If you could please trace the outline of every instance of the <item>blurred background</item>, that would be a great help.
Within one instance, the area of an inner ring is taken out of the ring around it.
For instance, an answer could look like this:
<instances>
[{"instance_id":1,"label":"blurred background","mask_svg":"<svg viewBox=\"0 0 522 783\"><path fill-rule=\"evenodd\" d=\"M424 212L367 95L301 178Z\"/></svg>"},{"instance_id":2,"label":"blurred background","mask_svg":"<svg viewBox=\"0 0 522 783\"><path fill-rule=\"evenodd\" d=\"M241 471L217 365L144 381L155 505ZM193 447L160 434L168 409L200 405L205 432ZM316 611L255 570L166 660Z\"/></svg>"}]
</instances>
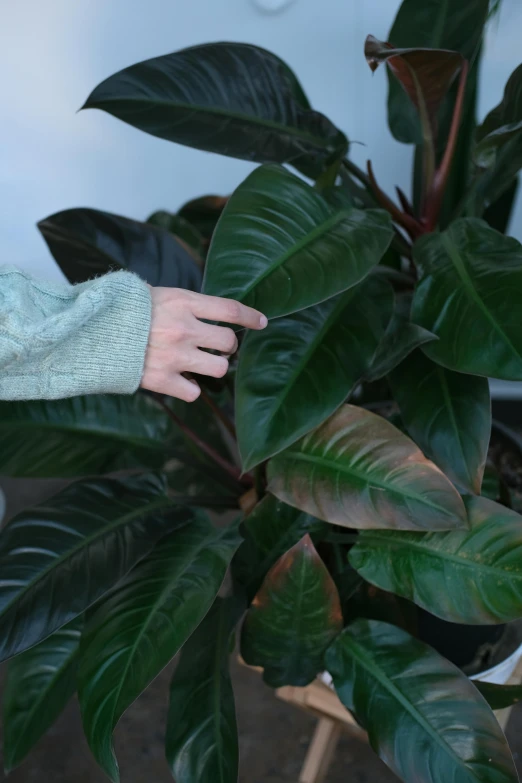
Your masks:
<instances>
[{"instance_id":1,"label":"blurred background","mask_svg":"<svg viewBox=\"0 0 522 783\"><path fill-rule=\"evenodd\" d=\"M387 190L397 183L408 192L411 149L393 140L386 126L387 79L383 69L372 75L363 57L363 41L368 32L385 39L398 7L398 0L73 0L21 0L0 5L0 47L2 66L2 121L0 125L0 259L23 267L38 275L60 280L61 276L34 224L49 214L71 207L90 206L141 220L160 207L175 211L186 199L209 193L228 194L253 168L247 163L193 150L148 136L95 109L77 113L90 91L104 78L133 63L195 44L225 39L259 44L285 59L298 75L314 107L329 116L352 140L351 156L360 165L371 157L379 181ZM522 28L522 3L518 0L503 0L501 15L489 26L479 107L480 118L500 100L506 79L520 60L520 32ZM519 197L511 232L522 241L522 202Z\"/></svg>"}]
</instances>

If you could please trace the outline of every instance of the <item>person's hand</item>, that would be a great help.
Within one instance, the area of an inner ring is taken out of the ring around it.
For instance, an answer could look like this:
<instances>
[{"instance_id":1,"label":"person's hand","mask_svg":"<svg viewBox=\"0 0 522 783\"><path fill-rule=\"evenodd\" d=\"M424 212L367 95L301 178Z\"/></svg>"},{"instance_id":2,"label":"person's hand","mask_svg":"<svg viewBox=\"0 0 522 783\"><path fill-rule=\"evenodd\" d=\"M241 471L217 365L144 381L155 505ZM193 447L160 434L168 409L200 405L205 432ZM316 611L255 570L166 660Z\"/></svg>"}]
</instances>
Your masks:
<instances>
[{"instance_id":1,"label":"person's hand","mask_svg":"<svg viewBox=\"0 0 522 783\"><path fill-rule=\"evenodd\" d=\"M237 349L237 337L232 329L204 323L200 319L229 323L257 330L267 327L267 319L261 313L234 300L208 296L182 289L150 287L152 300L152 320L141 386L145 389L178 398L190 403L199 397L200 389L196 382L185 378L182 373L195 373L218 378L223 377L228 369L228 358L212 354L199 349L212 349L227 355L233 354Z\"/></svg>"}]
</instances>

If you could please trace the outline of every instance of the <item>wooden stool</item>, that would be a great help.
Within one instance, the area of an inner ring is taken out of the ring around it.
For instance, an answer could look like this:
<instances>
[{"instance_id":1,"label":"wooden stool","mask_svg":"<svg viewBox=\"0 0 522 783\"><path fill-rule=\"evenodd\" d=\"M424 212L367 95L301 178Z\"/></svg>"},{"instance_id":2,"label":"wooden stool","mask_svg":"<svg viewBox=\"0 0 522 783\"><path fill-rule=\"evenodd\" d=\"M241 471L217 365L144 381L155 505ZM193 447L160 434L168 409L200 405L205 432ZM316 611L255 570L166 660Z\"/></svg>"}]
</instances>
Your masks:
<instances>
[{"instance_id":1,"label":"wooden stool","mask_svg":"<svg viewBox=\"0 0 522 783\"><path fill-rule=\"evenodd\" d=\"M276 697L317 717L318 722L300 774L298 783L324 783L334 755L341 732L347 732L352 736L364 742L368 742L368 735L356 722L340 701L335 692L320 680L316 680L306 687L284 686L275 691ZM505 729L511 713L512 707L494 712L503 731ZM506 684L519 684L522 679L522 658L512 676ZM255 667L246 667L261 673L262 669ZM241 658L239 658L241 664L245 665Z\"/></svg>"},{"instance_id":2,"label":"wooden stool","mask_svg":"<svg viewBox=\"0 0 522 783\"><path fill-rule=\"evenodd\" d=\"M341 732L345 731L364 742L368 742L366 732L357 724L352 716L344 707L333 690L319 680L303 688L288 686L276 690L276 696L282 700L317 716L319 719L299 777L299 783L321 783L325 780L336 749Z\"/></svg>"}]
</instances>

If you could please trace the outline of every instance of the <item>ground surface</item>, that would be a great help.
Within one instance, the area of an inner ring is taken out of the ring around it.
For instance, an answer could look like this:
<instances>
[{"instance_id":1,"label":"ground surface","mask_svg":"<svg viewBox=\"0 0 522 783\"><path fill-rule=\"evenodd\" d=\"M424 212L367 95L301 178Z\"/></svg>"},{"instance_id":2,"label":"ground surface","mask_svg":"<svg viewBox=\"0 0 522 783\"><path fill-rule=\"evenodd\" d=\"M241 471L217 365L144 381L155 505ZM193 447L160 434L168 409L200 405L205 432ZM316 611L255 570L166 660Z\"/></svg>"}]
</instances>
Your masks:
<instances>
[{"instance_id":1,"label":"ground surface","mask_svg":"<svg viewBox=\"0 0 522 783\"><path fill-rule=\"evenodd\" d=\"M241 760L240 783L296 783L315 725L315 719L276 699L272 691L263 684L260 676L234 663L233 672L239 727ZM167 710L168 690L171 668L167 668L122 718L115 735L116 750L120 764L122 783L170 783L172 779L163 756L163 734ZM25 764L6 778L0 771L0 783L106 783L106 778L93 761L82 734L78 708L75 701L67 709L49 733L39 744ZM398 783L396 779L366 745L354 739L344 736L340 743L326 783ZM58 486L0 481L6 490L9 514L55 491ZM522 777L522 709L514 711L508 730L508 738ZM0 691L3 670L0 666Z\"/></svg>"}]
</instances>

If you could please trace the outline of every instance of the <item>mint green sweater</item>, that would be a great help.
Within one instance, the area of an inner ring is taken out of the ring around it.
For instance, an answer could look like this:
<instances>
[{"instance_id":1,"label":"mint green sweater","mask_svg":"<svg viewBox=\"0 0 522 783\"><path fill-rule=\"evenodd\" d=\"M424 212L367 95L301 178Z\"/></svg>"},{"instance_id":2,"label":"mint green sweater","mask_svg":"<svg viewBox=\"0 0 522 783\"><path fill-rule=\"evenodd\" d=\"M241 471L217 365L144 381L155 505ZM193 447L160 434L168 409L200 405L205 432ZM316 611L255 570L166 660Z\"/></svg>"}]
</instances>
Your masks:
<instances>
[{"instance_id":1,"label":"mint green sweater","mask_svg":"<svg viewBox=\"0 0 522 783\"><path fill-rule=\"evenodd\" d=\"M0 266L0 400L53 399L85 394L106 393L132 394L138 387L142 376L151 318L151 300L149 288L138 276L126 271L118 271L75 286L42 282L13 266Z\"/></svg>"}]
</instances>

